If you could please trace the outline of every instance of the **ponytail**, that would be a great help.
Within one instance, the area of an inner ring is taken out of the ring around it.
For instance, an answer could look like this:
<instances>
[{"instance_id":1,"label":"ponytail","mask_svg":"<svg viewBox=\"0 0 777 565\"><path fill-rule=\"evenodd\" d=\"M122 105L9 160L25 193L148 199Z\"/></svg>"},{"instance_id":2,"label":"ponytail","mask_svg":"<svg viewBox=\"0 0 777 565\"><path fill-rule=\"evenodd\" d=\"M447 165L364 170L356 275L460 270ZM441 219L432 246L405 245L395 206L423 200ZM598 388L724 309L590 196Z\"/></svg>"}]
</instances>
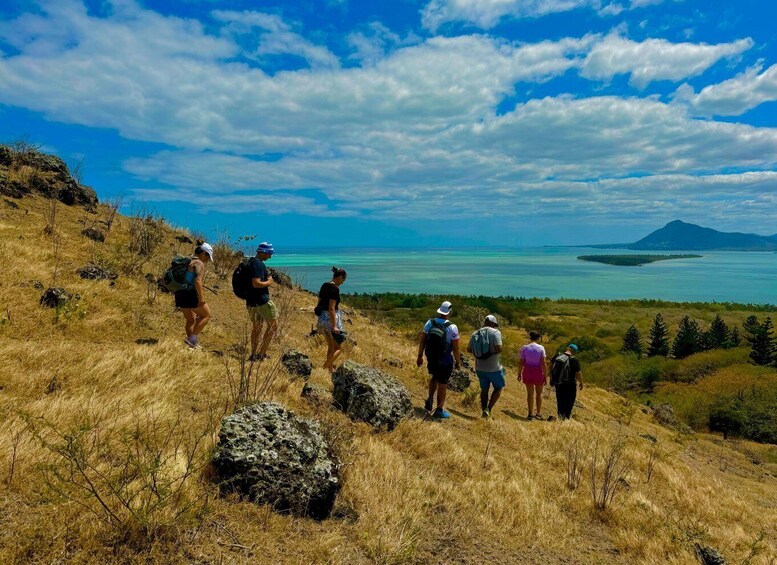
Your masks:
<instances>
[{"instance_id":1,"label":"ponytail","mask_svg":"<svg viewBox=\"0 0 777 565\"><path fill-rule=\"evenodd\" d=\"M338 277L346 278L347 274L345 270L341 268L334 266L331 269L333 273L333 278L340 278Z\"/></svg>"}]
</instances>

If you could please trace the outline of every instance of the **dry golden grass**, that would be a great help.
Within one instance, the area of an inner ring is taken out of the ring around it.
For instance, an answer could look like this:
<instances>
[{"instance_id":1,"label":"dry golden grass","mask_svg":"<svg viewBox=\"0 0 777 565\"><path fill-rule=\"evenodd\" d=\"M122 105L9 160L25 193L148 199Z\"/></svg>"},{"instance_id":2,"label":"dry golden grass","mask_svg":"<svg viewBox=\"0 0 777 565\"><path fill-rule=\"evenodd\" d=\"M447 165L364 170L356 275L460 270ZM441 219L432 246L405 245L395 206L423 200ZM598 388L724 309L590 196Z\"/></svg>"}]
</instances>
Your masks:
<instances>
[{"instance_id":1,"label":"dry golden grass","mask_svg":"<svg viewBox=\"0 0 777 565\"><path fill-rule=\"evenodd\" d=\"M82 238L80 230L101 218L76 208L60 207L54 232L61 237L58 284L81 296L77 306L58 313L39 307L34 280L51 285L54 262L52 236L44 235L46 200L29 197L17 211L0 202L0 251L7 259L0 276L0 432L0 562L329 563L690 563L695 541L715 546L733 562L769 563L777 554L777 479L714 436L682 436L656 425L640 407L602 389L585 388L573 422L525 422L525 395L512 374L493 421L482 421L465 394L450 394L451 419L443 424L413 416L391 433L378 433L337 413L307 405L299 397L302 384L277 368L280 351L294 346L311 355L315 367L312 382L332 386L323 369L325 344L308 336L314 300L308 292L273 290L285 313L281 336L258 376L269 384L264 398L280 401L296 412L321 419L343 460L343 486L332 518L322 522L279 515L268 508L218 496L207 465L220 417L231 407L226 365L237 370L232 348L245 338L245 312L225 281L207 280L221 287L220 295L209 297L214 319L202 335L203 351L189 351L182 345L182 320L167 296L149 294L144 273L160 273L173 252L189 252L166 227L162 245L147 262L128 253L128 219L118 217L104 245ZM416 344L354 312L349 330L356 343L346 348L345 357L395 373L409 387L416 407L422 404L427 376L413 364ZM589 459L595 444L604 453L616 441L622 441L626 483L607 511L595 511L591 494ZM79 441L94 476L107 478L100 492L119 521L111 520L94 496L67 478L72 471L31 432L58 446ZM161 456L156 476L168 481L173 496L156 511L136 500L125 507L110 489L111 477L141 491L149 454ZM124 273L112 287L105 281L83 281L74 274L77 267L98 258ZM582 480L576 490L567 489L568 448L576 441L581 450ZM119 472L128 448L135 449L139 463L129 478ZM136 338L159 338L157 345L136 345ZM388 358L404 360L404 369L389 367ZM188 463L195 471L182 480ZM655 435L656 445L639 434ZM551 413L552 395L544 411Z\"/></svg>"}]
</instances>

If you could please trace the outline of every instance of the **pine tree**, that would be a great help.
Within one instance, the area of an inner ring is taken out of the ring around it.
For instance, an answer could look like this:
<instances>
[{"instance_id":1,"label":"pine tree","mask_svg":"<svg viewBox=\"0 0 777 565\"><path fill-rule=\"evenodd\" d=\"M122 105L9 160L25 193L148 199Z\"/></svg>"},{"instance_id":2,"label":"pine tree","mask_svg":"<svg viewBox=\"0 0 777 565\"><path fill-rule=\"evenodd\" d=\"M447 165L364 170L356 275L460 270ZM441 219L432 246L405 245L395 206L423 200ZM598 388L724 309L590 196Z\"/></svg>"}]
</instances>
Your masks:
<instances>
[{"instance_id":1,"label":"pine tree","mask_svg":"<svg viewBox=\"0 0 777 565\"><path fill-rule=\"evenodd\" d=\"M666 357L669 353L668 332L667 326L663 320L662 316L659 312L655 318L649 334L650 343L648 349L648 356L662 356Z\"/></svg>"},{"instance_id":2,"label":"pine tree","mask_svg":"<svg viewBox=\"0 0 777 565\"><path fill-rule=\"evenodd\" d=\"M751 344L750 363L757 365L771 365L775 360L775 346L773 334L773 324L768 316L764 322L756 326L752 325L749 326L747 340Z\"/></svg>"},{"instance_id":3,"label":"pine tree","mask_svg":"<svg viewBox=\"0 0 777 565\"><path fill-rule=\"evenodd\" d=\"M708 349L719 348L727 348L730 344L730 332L728 327L724 320L718 314L711 324L709 329L706 333L706 344Z\"/></svg>"},{"instance_id":4,"label":"pine tree","mask_svg":"<svg viewBox=\"0 0 777 565\"><path fill-rule=\"evenodd\" d=\"M642 353L643 349L640 333L634 325L631 325L624 336L623 345L621 349L622 353L630 353L635 354L639 357Z\"/></svg>"},{"instance_id":5,"label":"pine tree","mask_svg":"<svg viewBox=\"0 0 777 565\"><path fill-rule=\"evenodd\" d=\"M673 342L672 351L673 356L677 359L682 359L701 351L701 332L697 322L689 318L689 316L684 316L679 323L678 331Z\"/></svg>"},{"instance_id":6,"label":"pine tree","mask_svg":"<svg viewBox=\"0 0 777 565\"><path fill-rule=\"evenodd\" d=\"M731 331L730 336L729 347L735 348L741 345L741 337L738 328L735 326Z\"/></svg>"}]
</instances>

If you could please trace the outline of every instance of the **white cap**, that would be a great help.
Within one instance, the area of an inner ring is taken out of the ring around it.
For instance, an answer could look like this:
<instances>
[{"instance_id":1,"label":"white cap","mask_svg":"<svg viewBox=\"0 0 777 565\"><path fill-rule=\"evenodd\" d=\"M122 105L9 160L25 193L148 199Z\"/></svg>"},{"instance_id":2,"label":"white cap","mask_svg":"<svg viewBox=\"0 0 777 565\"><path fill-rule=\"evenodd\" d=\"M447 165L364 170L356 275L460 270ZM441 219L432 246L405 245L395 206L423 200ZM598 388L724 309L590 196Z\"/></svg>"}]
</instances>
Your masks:
<instances>
[{"instance_id":1,"label":"white cap","mask_svg":"<svg viewBox=\"0 0 777 565\"><path fill-rule=\"evenodd\" d=\"M487 315L485 319L488 322L494 325L494 326L498 326L498 322L497 318L493 315Z\"/></svg>"},{"instance_id":2,"label":"white cap","mask_svg":"<svg viewBox=\"0 0 777 565\"><path fill-rule=\"evenodd\" d=\"M213 258L213 249L211 245L207 243L202 243L199 247L201 250L208 254L212 262Z\"/></svg>"},{"instance_id":3,"label":"white cap","mask_svg":"<svg viewBox=\"0 0 777 565\"><path fill-rule=\"evenodd\" d=\"M449 315L452 309L452 304L448 301L444 301L441 305L439 309L438 308L437 313L442 315L445 316Z\"/></svg>"}]
</instances>

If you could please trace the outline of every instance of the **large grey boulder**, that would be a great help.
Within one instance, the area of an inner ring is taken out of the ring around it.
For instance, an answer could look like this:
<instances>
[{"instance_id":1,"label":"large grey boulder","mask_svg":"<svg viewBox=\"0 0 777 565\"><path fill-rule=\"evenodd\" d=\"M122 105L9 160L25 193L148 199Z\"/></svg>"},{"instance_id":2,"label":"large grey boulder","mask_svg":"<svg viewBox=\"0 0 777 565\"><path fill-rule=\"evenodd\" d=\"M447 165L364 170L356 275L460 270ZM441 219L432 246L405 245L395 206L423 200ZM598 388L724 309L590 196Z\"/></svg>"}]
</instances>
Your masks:
<instances>
[{"instance_id":1,"label":"large grey boulder","mask_svg":"<svg viewBox=\"0 0 777 565\"><path fill-rule=\"evenodd\" d=\"M339 465L316 422L300 418L276 403L265 402L246 406L223 419L219 436L219 441L213 461L220 479L220 488L223 493L237 492L255 502L268 504L281 512L289 512L295 515L323 519L329 516L340 488Z\"/></svg>"},{"instance_id":2,"label":"large grey boulder","mask_svg":"<svg viewBox=\"0 0 777 565\"><path fill-rule=\"evenodd\" d=\"M335 405L355 420L367 422L376 428L394 429L401 419L407 416L412 409L410 394L404 386L392 376L371 367L361 365L351 361L347 361L332 374L332 380L334 385L333 394Z\"/></svg>"}]
</instances>

